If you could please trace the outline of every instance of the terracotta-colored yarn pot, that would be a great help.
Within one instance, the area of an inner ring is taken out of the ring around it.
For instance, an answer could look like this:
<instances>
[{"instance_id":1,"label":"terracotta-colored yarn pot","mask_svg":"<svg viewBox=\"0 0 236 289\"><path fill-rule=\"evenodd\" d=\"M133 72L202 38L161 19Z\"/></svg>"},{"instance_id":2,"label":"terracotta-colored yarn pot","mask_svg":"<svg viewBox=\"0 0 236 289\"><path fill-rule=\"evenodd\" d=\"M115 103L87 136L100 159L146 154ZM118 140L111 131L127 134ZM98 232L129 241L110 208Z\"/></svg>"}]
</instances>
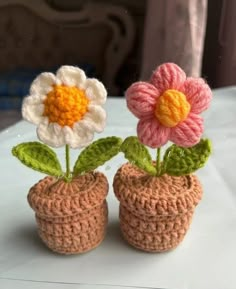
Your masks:
<instances>
[{"instance_id":1,"label":"terracotta-colored yarn pot","mask_svg":"<svg viewBox=\"0 0 236 289\"><path fill-rule=\"evenodd\" d=\"M196 176L192 175L176 177L165 175L158 177L154 177L149 175L135 166L128 163L122 166L116 173L113 184L115 194L120 202L120 225L123 237L133 246L139 249L150 252L160 252L169 250L175 248L183 239L189 227L196 206L200 200L202 195L202 187Z\"/></svg>"},{"instance_id":2,"label":"terracotta-colored yarn pot","mask_svg":"<svg viewBox=\"0 0 236 289\"><path fill-rule=\"evenodd\" d=\"M31 188L28 195L28 201L30 205L35 212L39 235L45 244L54 251L64 254L73 254L86 252L98 246L102 241L105 235L108 217L108 212L106 198L108 191L108 183L106 177L101 173L100 172L89 173L76 177L69 183L61 179L57 179L53 177L46 177Z\"/></svg>"}]
</instances>

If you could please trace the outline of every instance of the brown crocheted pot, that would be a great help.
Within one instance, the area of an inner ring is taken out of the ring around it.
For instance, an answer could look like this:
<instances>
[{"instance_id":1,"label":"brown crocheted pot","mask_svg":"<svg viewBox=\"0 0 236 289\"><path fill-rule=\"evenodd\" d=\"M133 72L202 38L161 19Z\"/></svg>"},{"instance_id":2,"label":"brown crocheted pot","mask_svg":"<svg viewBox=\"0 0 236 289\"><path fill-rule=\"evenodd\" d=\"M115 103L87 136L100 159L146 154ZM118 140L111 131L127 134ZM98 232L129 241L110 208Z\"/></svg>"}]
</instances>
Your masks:
<instances>
[{"instance_id":1,"label":"brown crocheted pot","mask_svg":"<svg viewBox=\"0 0 236 289\"><path fill-rule=\"evenodd\" d=\"M160 252L169 250L175 248L183 239L189 227L196 206L200 200L202 195L202 187L196 176L192 175L176 177L165 175L158 177L151 176L131 164L127 163L120 168L115 175L113 185L115 194L120 202L120 225L123 237L132 245L139 249L150 252Z\"/></svg>"},{"instance_id":2,"label":"brown crocheted pot","mask_svg":"<svg viewBox=\"0 0 236 289\"><path fill-rule=\"evenodd\" d=\"M108 192L108 183L106 178L102 173L94 172L79 176L68 183L61 179L57 179L53 177L46 177L31 188L28 195L28 201L30 205L35 212L39 235L45 244L54 251L65 254L73 254L86 252L98 246L104 238L106 230L108 215L107 204L105 199Z\"/></svg>"}]
</instances>

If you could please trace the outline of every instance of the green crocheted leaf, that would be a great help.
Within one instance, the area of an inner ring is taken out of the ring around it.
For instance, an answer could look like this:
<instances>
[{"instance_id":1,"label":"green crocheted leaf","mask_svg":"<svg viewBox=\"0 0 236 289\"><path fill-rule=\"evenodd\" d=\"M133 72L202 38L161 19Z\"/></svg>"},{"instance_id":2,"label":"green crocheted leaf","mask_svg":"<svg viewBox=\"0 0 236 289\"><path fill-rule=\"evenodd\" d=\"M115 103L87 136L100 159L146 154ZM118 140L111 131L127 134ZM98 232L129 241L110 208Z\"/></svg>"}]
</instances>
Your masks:
<instances>
[{"instance_id":1,"label":"green crocheted leaf","mask_svg":"<svg viewBox=\"0 0 236 289\"><path fill-rule=\"evenodd\" d=\"M138 138L134 136L130 136L132 137L127 137L124 141L121 147L121 150L124 154L126 159L128 159L131 163L135 165L141 169L152 175L156 175L157 172L155 167L154 167L152 163L152 159L147 149L143 144L139 142Z\"/></svg>"},{"instance_id":2,"label":"green crocheted leaf","mask_svg":"<svg viewBox=\"0 0 236 289\"><path fill-rule=\"evenodd\" d=\"M79 174L84 173L95 170L98 167L102 165L113 157L119 153L121 144L122 144L122 139L121 139L117 137L109 137L105 138L102 138L96 141L95 141L82 151L77 160L74 166L73 170L73 174L74 176Z\"/></svg>"},{"instance_id":3,"label":"green crocheted leaf","mask_svg":"<svg viewBox=\"0 0 236 289\"><path fill-rule=\"evenodd\" d=\"M25 165L35 170L49 175L56 176L58 177L63 175L63 174L59 161L56 156L55 152L46 145L38 142L30 142L26 143L22 143L12 148L12 154L16 157Z\"/></svg>"},{"instance_id":4,"label":"green crocheted leaf","mask_svg":"<svg viewBox=\"0 0 236 289\"><path fill-rule=\"evenodd\" d=\"M210 140L206 139L202 139L198 144L190 148L185 148L174 145L167 149L163 161L163 169L162 173L166 173L170 175L177 176L186 175L192 173L205 165L206 162L211 153L211 144Z\"/></svg>"}]
</instances>

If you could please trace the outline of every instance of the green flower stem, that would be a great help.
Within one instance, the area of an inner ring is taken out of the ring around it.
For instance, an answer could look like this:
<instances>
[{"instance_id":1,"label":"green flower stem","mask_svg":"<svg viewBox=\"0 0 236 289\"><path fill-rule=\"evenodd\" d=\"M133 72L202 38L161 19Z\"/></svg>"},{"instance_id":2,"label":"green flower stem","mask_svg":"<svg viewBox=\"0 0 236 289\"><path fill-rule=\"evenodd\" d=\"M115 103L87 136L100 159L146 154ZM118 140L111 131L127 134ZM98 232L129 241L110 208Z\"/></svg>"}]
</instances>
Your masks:
<instances>
[{"instance_id":1,"label":"green flower stem","mask_svg":"<svg viewBox=\"0 0 236 289\"><path fill-rule=\"evenodd\" d=\"M67 182L71 181L71 177L70 166L70 148L68 144L67 143L65 147L66 159L66 173L65 177L66 181L69 181Z\"/></svg>"},{"instance_id":2,"label":"green flower stem","mask_svg":"<svg viewBox=\"0 0 236 289\"><path fill-rule=\"evenodd\" d=\"M157 176L160 176L161 172L161 148L158 148L157 151L156 164Z\"/></svg>"}]
</instances>

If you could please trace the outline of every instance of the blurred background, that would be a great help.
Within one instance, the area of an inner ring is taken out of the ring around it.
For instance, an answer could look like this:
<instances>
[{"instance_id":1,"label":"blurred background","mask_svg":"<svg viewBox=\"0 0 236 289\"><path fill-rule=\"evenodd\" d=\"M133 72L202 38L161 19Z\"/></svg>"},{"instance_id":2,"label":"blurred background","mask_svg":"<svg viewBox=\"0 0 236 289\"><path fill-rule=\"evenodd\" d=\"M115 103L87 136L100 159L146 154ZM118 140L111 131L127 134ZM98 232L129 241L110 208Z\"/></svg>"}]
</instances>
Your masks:
<instances>
[{"instance_id":1,"label":"blurred background","mask_svg":"<svg viewBox=\"0 0 236 289\"><path fill-rule=\"evenodd\" d=\"M235 33L236 1L230 0L106 0L0 0L0 130L20 119L20 110L22 99L28 92L30 83L40 72L47 71L55 72L62 64L76 65L85 70L88 77L95 77L100 79L105 85L110 96L123 96L124 92L131 83L138 80L147 80L157 65L168 61L175 62L183 68L189 76L203 76L212 88L236 85L236 37Z\"/></svg>"}]
</instances>

